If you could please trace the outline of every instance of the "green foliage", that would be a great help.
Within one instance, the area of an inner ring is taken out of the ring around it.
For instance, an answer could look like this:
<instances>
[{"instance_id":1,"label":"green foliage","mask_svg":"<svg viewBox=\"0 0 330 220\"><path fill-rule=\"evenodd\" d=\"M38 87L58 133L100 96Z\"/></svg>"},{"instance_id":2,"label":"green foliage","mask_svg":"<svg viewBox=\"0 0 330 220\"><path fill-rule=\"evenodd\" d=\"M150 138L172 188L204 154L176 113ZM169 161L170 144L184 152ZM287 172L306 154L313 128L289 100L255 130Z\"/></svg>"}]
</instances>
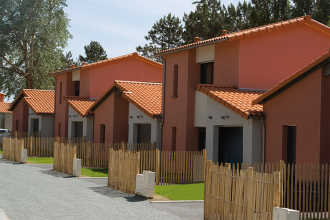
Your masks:
<instances>
[{"instance_id":1,"label":"green foliage","mask_svg":"<svg viewBox=\"0 0 330 220\"><path fill-rule=\"evenodd\" d=\"M82 176L95 177L107 177L108 175L108 169L91 168L82 168L81 173Z\"/></svg>"},{"instance_id":2,"label":"green foliage","mask_svg":"<svg viewBox=\"0 0 330 220\"><path fill-rule=\"evenodd\" d=\"M202 183L198 184L190 184L170 185L164 185L155 186L155 193L171 200L204 200L204 185L205 184Z\"/></svg>"},{"instance_id":3,"label":"green foliage","mask_svg":"<svg viewBox=\"0 0 330 220\"><path fill-rule=\"evenodd\" d=\"M226 9L224 5L221 5L221 2L217 0L200 0L202 1L192 3L196 5L196 9L188 14L185 14L183 18L184 26L183 40L187 43L193 42L194 37L199 37L202 39L206 39L214 37L221 34L222 30L225 29L226 24L228 24L226 21Z\"/></svg>"},{"instance_id":4,"label":"green foliage","mask_svg":"<svg viewBox=\"0 0 330 220\"><path fill-rule=\"evenodd\" d=\"M53 158L51 157L28 157L27 161L28 163L41 164L53 164Z\"/></svg>"},{"instance_id":5,"label":"green foliage","mask_svg":"<svg viewBox=\"0 0 330 220\"><path fill-rule=\"evenodd\" d=\"M68 19L63 11L66 6L66 0L0 0L0 90L10 95L15 94L22 88L35 88L48 89L54 86L53 78L48 74L64 66L61 58L63 55L63 49L66 45L68 40L71 36L68 30Z\"/></svg>"},{"instance_id":6,"label":"green foliage","mask_svg":"<svg viewBox=\"0 0 330 220\"><path fill-rule=\"evenodd\" d=\"M157 51L179 46L183 44L182 34L183 32L183 28L180 19L172 14L168 14L168 15L163 17L154 24L148 34L145 38L148 43L143 46L138 46L136 49L140 54L146 57L157 60L157 59L154 55Z\"/></svg>"},{"instance_id":7,"label":"green foliage","mask_svg":"<svg viewBox=\"0 0 330 220\"><path fill-rule=\"evenodd\" d=\"M79 56L79 60L80 62L93 63L98 61L107 59L107 55L105 50L103 48L99 42L95 41L91 41L89 45L84 46L85 53L86 55L85 57L81 55Z\"/></svg>"}]
</instances>

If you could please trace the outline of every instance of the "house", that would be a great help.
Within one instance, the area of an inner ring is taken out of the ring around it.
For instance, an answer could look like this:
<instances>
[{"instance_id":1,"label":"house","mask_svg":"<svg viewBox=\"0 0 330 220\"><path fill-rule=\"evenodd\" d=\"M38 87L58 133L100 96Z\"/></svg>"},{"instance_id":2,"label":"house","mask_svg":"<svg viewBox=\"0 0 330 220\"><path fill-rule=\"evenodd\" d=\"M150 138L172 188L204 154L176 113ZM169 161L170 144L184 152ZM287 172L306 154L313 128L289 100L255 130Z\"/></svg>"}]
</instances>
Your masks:
<instances>
[{"instance_id":1,"label":"house","mask_svg":"<svg viewBox=\"0 0 330 220\"><path fill-rule=\"evenodd\" d=\"M122 81L116 80L111 88L92 106L90 110L94 115L94 141L104 143L112 143L127 142L132 144L147 143L151 143L155 144L159 147L161 143L161 127L162 91L162 83L129 81Z\"/></svg>"},{"instance_id":2,"label":"house","mask_svg":"<svg viewBox=\"0 0 330 220\"><path fill-rule=\"evenodd\" d=\"M3 129L8 129L8 131L11 131L12 129L12 112L10 111L9 110L11 104L4 101L5 94L1 93L0 94L0 128Z\"/></svg>"},{"instance_id":3,"label":"house","mask_svg":"<svg viewBox=\"0 0 330 220\"><path fill-rule=\"evenodd\" d=\"M251 101L289 76L298 69L303 67L306 62L318 56L330 47L330 28L310 18L310 15L233 33L224 33L220 36L205 40L195 38L195 42L175 48L165 50L159 53L163 60L164 68L164 92L162 149L180 151L189 150L197 150L206 147L207 151L207 158L219 162L242 162L251 163L263 160L263 119L259 116L262 111L261 106L255 106Z\"/></svg>"},{"instance_id":4,"label":"house","mask_svg":"<svg viewBox=\"0 0 330 220\"><path fill-rule=\"evenodd\" d=\"M54 132L54 113L55 91L51 90L27 89L23 89L16 98L13 102L9 110L13 112L12 128L19 136L23 136L30 135L28 136L36 135L44 137L52 137Z\"/></svg>"},{"instance_id":5,"label":"house","mask_svg":"<svg viewBox=\"0 0 330 220\"><path fill-rule=\"evenodd\" d=\"M265 153L266 161L274 161L283 160L289 163L322 162L330 162L330 64L330 54L327 50L324 54L314 60L291 76L284 80L255 100L254 103L259 104L263 104L264 108L266 132L266 140Z\"/></svg>"},{"instance_id":6,"label":"house","mask_svg":"<svg viewBox=\"0 0 330 220\"><path fill-rule=\"evenodd\" d=\"M140 56L136 53L133 53L90 64L84 64L78 67L73 66L72 68L54 73L56 79L55 126L55 136L68 137L68 138L79 137L84 137L89 140L93 140L93 133L99 133L99 127L95 127L93 121L93 117L87 110L112 86L115 80L123 80L142 81L159 82L162 78L162 66L161 64ZM102 121L106 121L109 115L106 110L102 117Z\"/></svg>"}]
</instances>

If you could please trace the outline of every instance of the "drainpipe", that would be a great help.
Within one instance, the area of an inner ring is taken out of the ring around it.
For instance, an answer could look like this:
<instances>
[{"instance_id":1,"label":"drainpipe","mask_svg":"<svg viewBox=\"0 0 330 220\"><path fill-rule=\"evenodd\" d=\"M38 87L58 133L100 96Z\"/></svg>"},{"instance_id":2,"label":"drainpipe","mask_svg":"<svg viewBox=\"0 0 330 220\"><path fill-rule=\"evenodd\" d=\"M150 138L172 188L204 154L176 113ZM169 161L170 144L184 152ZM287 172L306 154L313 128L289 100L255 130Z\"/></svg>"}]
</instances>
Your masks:
<instances>
[{"instance_id":1,"label":"drainpipe","mask_svg":"<svg viewBox=\"0 0 330 220\"><path fill-rule=\"evenodd\" d=\"M163 73L162 78L163 78L162 81L163 88L161 89L163 89L162 94L162 111L161 128L161 138L160 149L162 149L163 145L162 147L163 141L163 131L165 116L165 93L166 77L166 61L163 57L162 60L163 68L162 75Z\"/></svg>"},{"instance_id":2,"label":"drainpipe","mask_svg":"<svg viewBox=\"0 0 330 220\"><path fill-rule=\"evenodd\" d=\"M266 121L264 117L263 120L263 132L262 147L262 161L265 165L265 160L266 154L265 150L266 144Z\"/></svg>"}]
</instances>

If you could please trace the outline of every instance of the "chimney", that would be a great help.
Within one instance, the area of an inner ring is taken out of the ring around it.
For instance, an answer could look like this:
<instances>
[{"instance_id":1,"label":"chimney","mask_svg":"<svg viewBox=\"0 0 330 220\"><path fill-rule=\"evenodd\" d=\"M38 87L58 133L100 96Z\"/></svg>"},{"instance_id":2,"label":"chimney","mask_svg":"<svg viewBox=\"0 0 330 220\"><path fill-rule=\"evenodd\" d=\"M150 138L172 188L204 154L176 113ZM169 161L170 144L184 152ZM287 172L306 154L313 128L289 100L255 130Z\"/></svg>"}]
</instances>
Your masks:
<instances>
[{"instance_id":1,"label":"chimney","mask_svg":"<svg viewBox=\"0 0 330 220\"><path fill-rule=\"evenodd\" d=\"M0 94L0 102L4 102L4 100L5 94L1 93Z\"/></svg>"},{"instance_id":2,"label":"chimney","mask_svg":"<svg viewBox=\"0 0 330 220\"><path fill-rule=\"evenodd\" d=\"M75 68L75 66L76 65L72 64L71 68Z\"/></svg>"},{"instance_id":3,"label":"chimney","mask_svg":"<svg viewBox=\"0 0 330 220\"><path fill-rule=\"evenodd\" d=\"M200 40L200 38L198 37L194 37L194 43L201 41Z\"/></svg>"},{"instance_id":4,"label":"chimney","mask_svg":"<svg viewBox=\"0 0 330 220\"><path fill-rule=\"evenodd\" d=\"M225 35L228 34L228 31L224 29L221 31L221 35Z\"/></svg>"}]
</instances>

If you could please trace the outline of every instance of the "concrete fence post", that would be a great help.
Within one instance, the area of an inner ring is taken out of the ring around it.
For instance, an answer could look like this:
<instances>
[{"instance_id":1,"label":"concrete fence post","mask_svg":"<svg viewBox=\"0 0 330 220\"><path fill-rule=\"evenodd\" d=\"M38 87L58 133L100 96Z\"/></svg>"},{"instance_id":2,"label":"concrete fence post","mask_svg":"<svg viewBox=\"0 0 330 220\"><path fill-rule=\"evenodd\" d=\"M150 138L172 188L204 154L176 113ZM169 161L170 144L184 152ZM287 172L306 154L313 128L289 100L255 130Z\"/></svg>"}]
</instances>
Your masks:
<instances>
[{"instance_id":1,"label":"concrete fence post","mask_svg":"<svg viewBox=\"0 0 330 220\"><path fill-rule=\"evenodd\" d=\"M78 177L81 175L81 170L82 166L81 163L81 159L74 158L73 161L73 176Z\"/></svg>"},{"instance_id":2,"label":"concrete fence post","mask_svg":"<svg viewBox=\"0 0 330 220\"><path fill-rule=\"evenodd\" d=\"M23 149L21 152L21 158L20 162L24 163L28 162L27 161L28 154L27 149Z\"/></svg>"},{"instance_id":3,"label":"concrete fence post","mask_svg":"<svg viewBox=\"0 0 330 220\"><path fill-rule=\"evenodd\" d=\"M273 212L273 220L299 220L300 212L296 210L293 210L285 208L274 207Z\"/></svg>"},{"instance_id":4,"label":"concrete fence post","mask_svg":"<svg viewBox=\"0 0 330 220\"><path fill-rule=\"evenodd\" d=\"M147 198L152 198L153 196L155 184L155 178L156 180L155 172L149 171L145 171L144 169L143 174L137 174L136 179L136 194Z\"/></svg>"}]
</instances>

